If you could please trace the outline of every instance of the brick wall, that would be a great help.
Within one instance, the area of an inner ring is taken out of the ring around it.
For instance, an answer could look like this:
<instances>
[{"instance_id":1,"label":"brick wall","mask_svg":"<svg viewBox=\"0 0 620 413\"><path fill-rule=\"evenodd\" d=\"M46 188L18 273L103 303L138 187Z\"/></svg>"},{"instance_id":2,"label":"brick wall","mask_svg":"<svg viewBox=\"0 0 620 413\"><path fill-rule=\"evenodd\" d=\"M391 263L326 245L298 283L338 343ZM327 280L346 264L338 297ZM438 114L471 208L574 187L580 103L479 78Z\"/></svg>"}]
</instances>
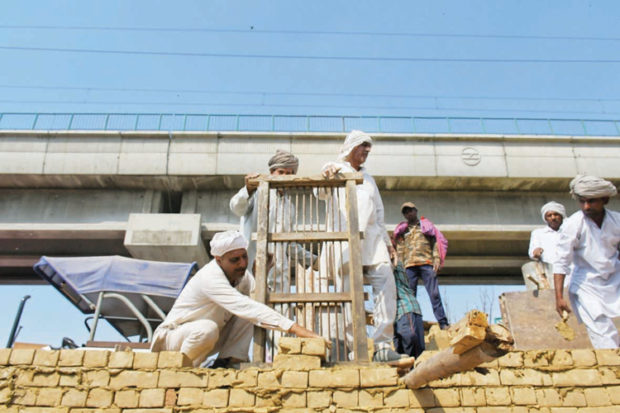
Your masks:
<instances>
[{"instance_id":1,"label":"brick wall","mask_svg":"<svg viewBox=\"0 0 620 413\"><path fill-rule=\"evenodd\" d=\"M149 412L302 412L312 411L329 412L413 412L450 413L454 412L487 413L529 413L620 412L620 351L568 350L513 352L474 371L462 373L434 382L419 390L409 390L399 383L395 369L379 365L359 366L345 364L330 368L317 368L319 356L305 353L302 346L278 357L272 368L248 368L240 370L184 368L186 362L180 353L169 352L155 353L65 350L57 351L0 349L0 412L57 413L114 412L144 413ZM429 351L422 359L431 356Z\"/></svg>"}]
</instances>

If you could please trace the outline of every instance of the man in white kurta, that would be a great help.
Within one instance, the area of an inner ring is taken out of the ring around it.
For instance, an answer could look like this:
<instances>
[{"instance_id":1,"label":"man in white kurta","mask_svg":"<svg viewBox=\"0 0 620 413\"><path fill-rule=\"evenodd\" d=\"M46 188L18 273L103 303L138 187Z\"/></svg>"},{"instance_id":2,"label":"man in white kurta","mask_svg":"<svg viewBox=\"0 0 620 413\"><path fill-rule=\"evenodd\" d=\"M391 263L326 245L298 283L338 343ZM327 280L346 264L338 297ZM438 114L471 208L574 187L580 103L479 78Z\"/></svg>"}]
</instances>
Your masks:
<instances>
[{"instance_id":1,"label":"man in white kurta","mask_svg":"<svg viewBox=\"0 0 620 413\"><path fill-rule=\"evenodd\" d=\"M566 216L566 212L564 206L556 202L552 201L545 204L541 209L542 220L546 223L546 227L538 228L532 231L529 246L528 254L531 259L540 261L551 264L555 261L556 253L556 247L560 237L559 230Z\"/></svg>"},{"instance_id":2,"label":"man in white kurta","mask_svg":"<svg viewBox=\"0 0 620 413\"><path fill-rule=\"evenodd\" d=\"M362 172L364 182L356 187L359 222L359 229L365 234L361 243L361 254L364 274L371 284L374 298L373 317L375 330L372 337L375 344L375 361L387 362L396 360L401 357L390 348L394 334L393 326L396 314L396 288L390 260L395 256L395 252L386 229L384 219L384 208L380 193L373 178L362 165L366 160L372 145L372 137L361 131L353 130L347 136L339 154L337 162L330 162L323 167L323 175L327 177L334 176L337 172L344 173ZM337 202L342 215L346 217L344 197L341 193ZM338 266L343 274L347 272L348 266L344 261ZM345 249L343 261L347 259L348 253Z\"/></svg>"},{"instance_id":3,"label":"man in white kurta","mask_svg":"<svg viewBox=\"0 0 620 413\"><path fill-rule=\"evenodd\" d=\"M572 263L573 267L571 280L569 286L569 296L571 304L579 320L585 324L592 344L594 348L617 348L620 344L618 332L612 318L620 316L620 259L619 255L620 235L620 213L604 208L610 198L618 192L611 182L596 177L578 175L570 184L571 194L578 200L581 210L573 214L564 222L558 247L558 253L554 265L556 296L556 309L560 315L569 313L570 309L563 296L563 287L564 277Z\"/></svg>"},{"instance_id":4,"label":"man in white kurta","mask_svg":"<svg viewBox=\"0 0 620 413\"><path fill-rule=\"evenodd\" d=\"M254 287L254 278L247 270L247 242L238 231L229 231L215 234L211 242L211 250L215 259L198 271L183 289L164 321L155 331L151 351L180 351L193 361L194 367L199 365L208 357L219 352L218 359L236 362L248 360L249 348L253 333L253 325L295 334L302 337L319 337L314 333L300 326L265 305L252 300L249 296Z\"/></svg>"}]
</instances>

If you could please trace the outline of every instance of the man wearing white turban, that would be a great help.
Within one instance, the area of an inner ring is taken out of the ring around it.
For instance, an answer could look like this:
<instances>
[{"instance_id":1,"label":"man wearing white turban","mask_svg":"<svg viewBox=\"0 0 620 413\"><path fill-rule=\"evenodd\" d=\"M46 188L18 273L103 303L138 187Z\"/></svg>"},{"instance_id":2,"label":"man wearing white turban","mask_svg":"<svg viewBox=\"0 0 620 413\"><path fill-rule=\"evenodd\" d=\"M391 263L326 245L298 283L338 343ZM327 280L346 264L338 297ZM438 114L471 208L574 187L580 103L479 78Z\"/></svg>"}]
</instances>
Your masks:
<instances>
[{"instance_id":1,"label":"man wearing white turban","mask_svg":"<svg viewBox=\"0 0 620 413\"><path fill-rule=\"evenodd\" d=\"M393 326L396 314L396 291L395 282L391 266L391 260L395 259L396 253L392 245L384 223L384 206L377 185L372 177L363 166L370 152L372 145L372 138L367 134L358 130L353 130L347 136L338 156L338 162L330 162L323 167L323 176L329 178L340 172L344 173L361 172L363 176L363 183L356 187L359 223L360 231L364 231L364 237L361 243L361 254L364 274L372 285L374 300L373 317L375 330L372 337L375 344L375 351L373 359L380 362L389 362L398 360L401 356L390 349L394 332ZM341 214L346 218L344 198L341 194L338 201ZM343 261L340 266L340 272L345 273L347 267ZM346 330L351 330L349 325ZM350 321L352 317L346 317ZM344 251L345 256L349 253Z\"/></svg>"},{"instance_id":2,"label":"man wearing white turban","mask_svg":"<svg viewBox=\"0 0 620 413\"><path fill-rule=\"evenodd\" d=\"M556 309L560 315L572 312L563 295L564 279L572 262L573 268L569 288L569 299L579 321L585 323L593 348L617 348L620 344L620 338L612 318L620 316L620 213L604 208L610 198L618 192L611 182L597 177L579 175L570 182L570 193L579 202L580 210L569 217L562 226L557 255L554 264L554 277L556 292Z\"/></svg>"},{"instance_id":3,"label":"man wearing white turban","mask_svg":"<svg viewBox=\"0 0 620 413\"><path fill-rule=\"evenodd\" d=\"M252 274L247 271L247 240L237 231L228 231L215 234L210 243L212 254L215 258L194 275L181 292L167 316L160 326L155 330L151 351L180 351L190 359L194 366L199 366L207 357L219 353L215 365L219 367L229 367L239 362L248 360L249 348L253 333L253 325L290 333L302 337L319 337L315 333L286 318L266 305L257 302L248 297L254 288L255 282Z\"/></svg>"},{"instance_id":4,"label":"man wearing white turban","mask_svg":"<svg viewBox=\"0 0 620 413\"><path fill-rule=\"evenodd\" d=\"M556 202L552 201L545 204L541 209L542 220L548 225L542 228L538 228L532 231L530 241L528 254L531 259L551 264L555 261L556 247L560 234L559 230L566 215L564 206Z\"/></svg>"}]
</instances>

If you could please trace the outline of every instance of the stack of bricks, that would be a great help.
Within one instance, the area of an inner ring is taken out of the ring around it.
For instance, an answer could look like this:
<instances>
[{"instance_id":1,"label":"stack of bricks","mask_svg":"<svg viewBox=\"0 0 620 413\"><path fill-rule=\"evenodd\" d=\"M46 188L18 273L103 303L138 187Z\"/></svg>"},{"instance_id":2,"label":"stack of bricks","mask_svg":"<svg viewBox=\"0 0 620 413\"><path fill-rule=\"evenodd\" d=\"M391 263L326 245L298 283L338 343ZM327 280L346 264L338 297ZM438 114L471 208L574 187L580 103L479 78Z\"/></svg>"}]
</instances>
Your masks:
<instances>
[{"instance_id":1,"label":"stack of bricks","mask_svg":"<svg viewBox=\"0 0 620 413\"><path fill-rule=\"evenodd\" d=\"M395 369L376 364L360 365L345 363L332 367L320 367L325 350L319 342L286 339L272 366L237 370L186 367L188 362L180 353L170 352L153 353L68 350L53 351L0 349L0 412L54 413L121 412L133 413L214 412L320 412L509 413L569 413L620 412L620 352L616 350L566 350L513 352L474 371L459 373L418 390L407 389L399 380Z\"/></svg>"}]
</instances>

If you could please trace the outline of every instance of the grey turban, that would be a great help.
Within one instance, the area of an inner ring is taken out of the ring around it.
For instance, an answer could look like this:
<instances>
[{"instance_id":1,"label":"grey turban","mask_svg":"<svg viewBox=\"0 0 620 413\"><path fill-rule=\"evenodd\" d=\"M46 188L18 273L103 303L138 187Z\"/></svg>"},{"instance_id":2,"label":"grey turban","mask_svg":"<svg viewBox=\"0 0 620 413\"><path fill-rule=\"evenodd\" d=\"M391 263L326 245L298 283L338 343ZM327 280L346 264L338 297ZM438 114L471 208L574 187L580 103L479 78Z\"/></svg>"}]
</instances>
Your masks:
<instances>
[{"instance_id":1,"label":"grey turban","mask_svg":"<svg viewBox=\"0 0 620 413\"><path fill-rule=\"evenodd\" d=\"M563 218L566 218L566 214L565 207L561 204L558 203L554 201L545 204L541 209L541 213L543 221L546 222L545 217L546 213L551 211L559 213Z\"/></svg>"},{"instance_id":2,"label":"grey turban","mask_svg":"<svg viewBox=\"0 0 620 413\"><path fill-rule=\"evenodd\" d=\"M574 199L578 199L580 197L588 199L597 198L611 197L617 194L617 189L611 182L598 177L593 176L577 175L570 183L570 193Z\"/></svg>"},{"instance_id":3,"label":"grey turban","mask_svg":"<svg viewBox=\"0 0 620 413\"><path fill-rule=\"evenodd\" d=\"M268 163L269 169L271 171L278 168L292 168L295 175L298 169L299 163L298 158L291 153L283 150L278 149L275 155L271 157Z\"/></svg>"}]
</instances>

